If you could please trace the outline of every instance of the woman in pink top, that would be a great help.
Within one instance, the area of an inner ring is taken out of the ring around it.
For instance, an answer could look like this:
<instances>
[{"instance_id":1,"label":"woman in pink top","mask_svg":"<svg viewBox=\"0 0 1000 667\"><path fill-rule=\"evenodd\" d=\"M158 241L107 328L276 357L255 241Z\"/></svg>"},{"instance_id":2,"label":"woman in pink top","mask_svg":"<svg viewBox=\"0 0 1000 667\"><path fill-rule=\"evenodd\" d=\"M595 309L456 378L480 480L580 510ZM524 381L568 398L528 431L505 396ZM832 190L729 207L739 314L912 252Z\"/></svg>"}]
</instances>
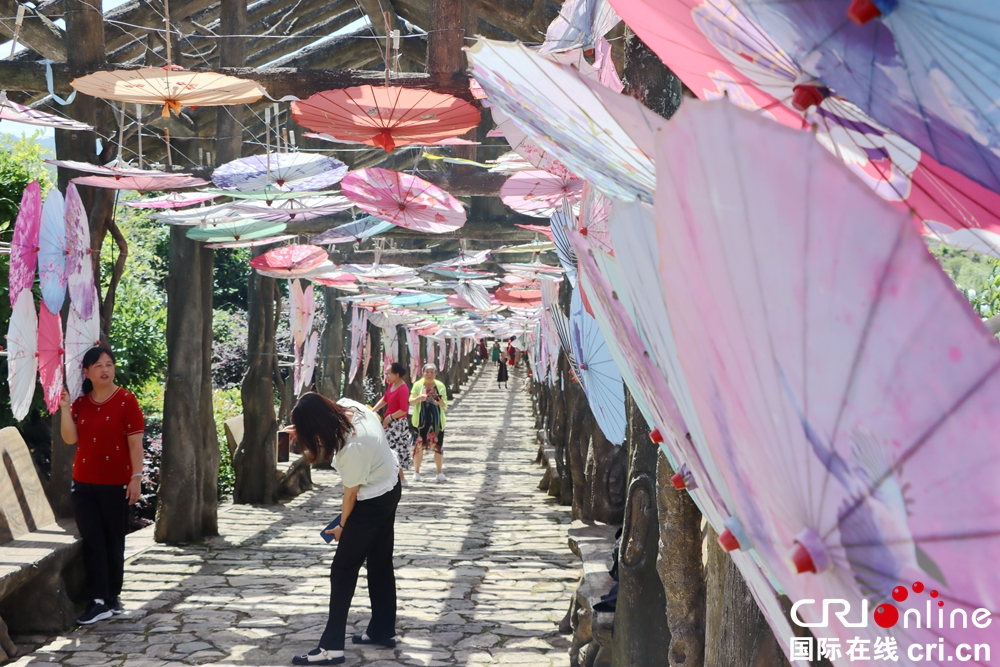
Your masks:
<instances>
[{"instance_id":1,"label":"woman in pink top","mask_svg":"<svg viewBox=\"0 0 1000 667\"><path fill-rule=\"evenodd\" d=\"M395 451L399 461L399 476L403 487L408 486L403 470L409 470L412 465L412 453L411 444L412 438L409 427L408 412L410 390L404 380L407 370L402 364L394 362L386 373L386 378L389 386L383 396L374 407L375 412L379 411L382 407L386 407L383 425L390 448Z\"/></svg>"}]
</instances>

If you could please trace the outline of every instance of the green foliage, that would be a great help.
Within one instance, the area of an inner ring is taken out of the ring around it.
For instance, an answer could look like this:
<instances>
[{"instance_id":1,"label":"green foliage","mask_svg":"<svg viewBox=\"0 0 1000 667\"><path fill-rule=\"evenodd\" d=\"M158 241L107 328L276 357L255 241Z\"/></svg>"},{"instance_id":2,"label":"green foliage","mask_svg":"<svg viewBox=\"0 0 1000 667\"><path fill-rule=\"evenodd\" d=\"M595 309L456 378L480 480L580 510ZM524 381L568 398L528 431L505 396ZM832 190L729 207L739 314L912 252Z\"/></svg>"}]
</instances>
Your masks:
<instances>
[{"instance_id":1,"label":"green foliage","mask_svg":"<svg viewBox=\"0 0 1000 667\"><path fill-rule=\"evenodd\" d=\"M975 252L958 249L943 245L939 245L929 249L941 265L943 270L949 275L958 288L964 292L970 289L978 289L989 276L993 269L993 260L987 256Z\"/></svg>"},{"instance_id":2,"label":"green foliage","mask_svg":"<svg viewBox=\"0 0 1000 667\"><path fill-rule=\"evenodd\" d=\"M165 263L158 254L163 238L168 235L165 226L151 219L146 211L127 207L118 207L116 211L118 226L128 242L128 253L122 278L115 293L114 311L111 322L110 339L117 356L116 373L119 383L133 390L151 379L161 377L166 368L166 296L164 291ZM118 254L118 247L109 236L102 248L101 259L102 290L106 292Z\"/></svg>"},{"instance_id":3,"label":"green foliage","mask_svg":"<svg viewBox=\"0 0 1000 667\"><path fill-rule=\"evenodd\" d=\"M251 253L249 248L219 250L215 252L214 261L214 280L213 303L214 308L231 311L236 310L245 311L247 307L248 279L251 271L249 264Z\"/></svg>"},{"instance_id":4,"label":"green foliage","mask_svg":"<svg viewBox=\"0 0 1000 667\"><path fill-rule=\"evenodd\" d=\"M238 385L227 389L217 389L213 391L213 408L220 446L220 462L218 484L218 492L220 501L231 496L235 482L235 475L232 465L232 461L224 429L224 422L243 413L242 404L241 389Z\"/></svg>"},{"instance_id":5,"label":"green foliage","mask_svg":"<svg viewBox=\"0 0 1000 667\"><path fill-rule=\"evenodd\" d=\"M983 280L978 289L968 289L966 293L971 305L982 318L989 318L1000 314L1000 260L990 260L992 267L990 274Z\"/></svg>"}]
</instances>

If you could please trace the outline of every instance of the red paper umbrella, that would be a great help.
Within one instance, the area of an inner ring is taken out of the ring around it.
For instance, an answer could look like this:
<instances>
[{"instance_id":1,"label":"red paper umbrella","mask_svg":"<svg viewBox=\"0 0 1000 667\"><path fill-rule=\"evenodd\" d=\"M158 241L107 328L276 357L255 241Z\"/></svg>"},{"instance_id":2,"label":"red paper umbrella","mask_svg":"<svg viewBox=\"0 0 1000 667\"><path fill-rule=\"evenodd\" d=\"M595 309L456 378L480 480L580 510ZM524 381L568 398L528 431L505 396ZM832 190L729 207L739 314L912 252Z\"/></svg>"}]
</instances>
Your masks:
<instances>
[{"instance_id":1,"label":"red paper umbrella","mask_svg":"<svg viewBox=\"0 0 1000 667\"><path fill-rule=\"evenodd\" d=\"M132 176L112 177L95 175L76 178L71 181L76 184L108 189L127 190L132 190L141 192L158 191L207 185L208 182L196 177L185 175L173 175L166 177Z\"/></svg>"},{"instance_id":2,"label":"red paper umbrella","mask_svg":"<svg viewBox=\"0 0 1000 667\"><path fill-rule=\"evenodd\" d=\"M65 351L63 345L61 319L59 314L52 314L44 307L39 309L37 348L39 376L44 392L44 397L47 409L51 413L55 413L59 408L59 404L63 387L63 355Z\"/></svg>"},{"instance_id":3,"label":"red paper umbrella","mask_svg":"<svg viewBox=\"0 0 1000 667\"><path fill-rule=\"evenodd\" d=\"M292 277L307 273L324 263L329 258L326 250L318 246L302 244L296 244L273 249L251 259L249 263L253 268L271 275L277 274L286 277Z\"/></svg>"},{"instance_id":4,"label":"red paper umbrella","mask_svg":"<svg viewBox=\"0 0 1000 667\"><path fill-rule=\"evenodd\" d=\"M573 205L581 200L584 182L580 179L560 177L545 171L536 170L516 173L509 178L502 187L500 192L501 200L508 206L518 212L535 217L549 217L560 208L564 197Z\"/></svg>"},{"instance_id":5,"label":"red paper umbrella","mask_svg":"<svg viewBox=\"0 0 1000 667\"><path fill-rule=\"evenodd\" d=\"M538 306L542 304L541 290L532 288L526 289L515 286L504 286L497 289L495 293L495 297L500 303L509 307L515 307L526 308Z\"/></svg>"},{"instance_id":6,"label":"red paper umbrella","mask_svg":"<svg viewBox=\"0 0 1000 667\"><path fill-rule=\"evenodd\" d=\"M453 231L464 225L466 220L465 210L458 200L434 185L413 175L377 168L367 168L349 173L341 183L343 194L362 210L382 220L404 228L433 233L443 233Z\"/></svg>"},{"instance_id":7,"label":"red paper umbrella","mask_svg":"<svg viewBox=\"0 0 1000 667\"><path fill-rule=\"evenodd\" d=\"M335 272L330 274L324 274L323 276L310 278L311 281L329 287L338 287L348 285L352 285L356 283L357 279L353 274L345 272Z\"/></svg>"},{"instance_id":8,"label":"red paper umbrella","mask_svg":"<svg viewBox=\"0 0 1000 667\"><path fill-rule=\"evenodd\" d=\"M299 124L342 141L358 142L382 148L389 153L398 145L433 142L461 135L480 124L480 113L471 104L452 96L426 90L365 85L343 89L319 92L306 100L293 102L291 108L293 117Z\"/></svg>"}]
</instances>

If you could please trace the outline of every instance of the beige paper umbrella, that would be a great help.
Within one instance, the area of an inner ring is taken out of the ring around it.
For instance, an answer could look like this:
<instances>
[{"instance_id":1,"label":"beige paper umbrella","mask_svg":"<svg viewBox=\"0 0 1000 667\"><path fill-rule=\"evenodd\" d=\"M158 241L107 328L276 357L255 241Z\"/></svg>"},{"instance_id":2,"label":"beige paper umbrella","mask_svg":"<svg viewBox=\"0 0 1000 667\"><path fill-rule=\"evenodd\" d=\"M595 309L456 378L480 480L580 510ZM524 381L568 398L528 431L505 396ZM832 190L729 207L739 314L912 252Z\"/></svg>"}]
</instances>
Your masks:
<instances>
[{"instance_id":1,"label":"beige paper umbrella","mask_svg":"<svg viewBox=\"0 0 1000 667\"><path fill-rule=\"evenodd\" d=\"M232 105L256 102L267 92L256 82L212 72L193 72L172 66L168 68L148 68L133 70L100 71L72 80L71 85L75 90L91 96L118 101L147 105L163 105L162 117L168 117L171 110L179 114L181 107Z\"/></svg>"}]
</instances>

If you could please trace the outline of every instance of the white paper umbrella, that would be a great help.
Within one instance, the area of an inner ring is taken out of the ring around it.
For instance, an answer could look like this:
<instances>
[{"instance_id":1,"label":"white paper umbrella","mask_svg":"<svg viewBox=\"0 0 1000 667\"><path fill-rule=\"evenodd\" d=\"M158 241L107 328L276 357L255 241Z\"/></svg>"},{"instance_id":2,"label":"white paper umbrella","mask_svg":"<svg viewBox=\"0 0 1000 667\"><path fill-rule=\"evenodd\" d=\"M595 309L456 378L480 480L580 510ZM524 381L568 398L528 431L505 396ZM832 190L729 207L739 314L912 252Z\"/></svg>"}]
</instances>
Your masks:
<instances>
[{"instance_id":1,"label":"white paper umbrella","mask_svg":"<svg viewBox=\"0 0 1000 667\"><path fill-rule=\"evenodd\" d=\"M38 365L37 348L37 315L31 290L26 288L17 295L10 319L6 342L7 351L8 379L12 413L15 419L21 421L27 415L33 396Z\"/></svg>"},{"instance_id":2,"label":"white paper umbrella","mask_svg":"<svg viewBox=\"0 0 1000 667\"><path fill-rule=\"evenodd\" d=\"M490 295L484 286L471 281L460 281L454 291L477 310L489 310L492 306Z\"/></svg>"},{"instance_id":3,"label":"white paper umbrella","mask_svg":"<svg viewBox=\"0 0 1000 667\"><path fill-rule=\"evenodd\" d=\"M91 316L86 318L82 317L74 308L70 308L70 312L67 321L64 346L65 350L65 372L66 384L72 401L76 400L82 393L82 384L84 379L82 365L83 357L87 350L100 344L100 337L99 314L96 308L92 309Z\"/></svg>"},{"instance_id":4,"label":"white paper umbrella","mask_svg":"<svg viewBox=\"0 0 1000 667\"><path fill-rule=\"evenodd\" d=\"M65 204L65 216L67 256L67 280L72 309L76 310L82 318L89 319L94 312L97 296L95 285L89 224L85 210L75 185L71 183L67 189Z\"/></svg>"},{"instance_id":5,"label":"white paper umbrella","mask_svg":"<svg viewBox=\"0 0 1000 667\"><path fill-rule=\"evenodd\" d=\"M299 394L311 384L313 375L315 368L319 337L319 333L314 331L309 337L307 342L305 343L301 358L295 367L294 378L294 382L297 394Z\"/></svg>"}]
</instances>

